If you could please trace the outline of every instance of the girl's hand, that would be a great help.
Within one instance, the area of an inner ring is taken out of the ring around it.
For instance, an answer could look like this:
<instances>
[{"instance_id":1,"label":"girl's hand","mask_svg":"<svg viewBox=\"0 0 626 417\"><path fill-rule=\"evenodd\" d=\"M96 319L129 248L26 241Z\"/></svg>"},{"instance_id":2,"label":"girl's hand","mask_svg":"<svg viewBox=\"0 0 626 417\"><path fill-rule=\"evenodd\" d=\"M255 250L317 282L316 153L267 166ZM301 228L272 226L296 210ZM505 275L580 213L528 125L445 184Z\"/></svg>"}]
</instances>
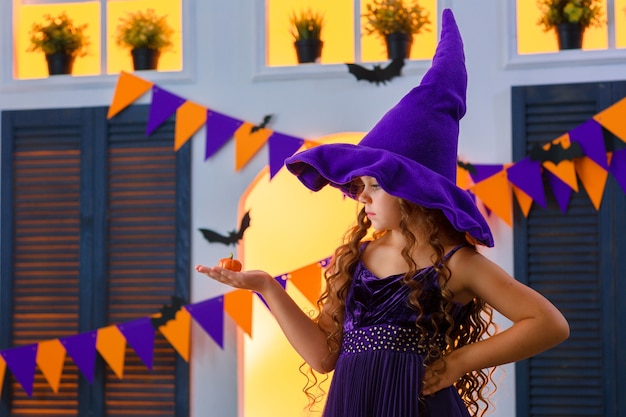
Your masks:
<instances>
[{"instance_id":1,"label":"girl's hand","mask_svg":"<svg viewBox=\"0 0 626 417\"><path fill-rule=\"evenodd\" d=\"M440 390L451 386L466 373L458 365L458 361L454 361L454 351L441 359L433 363L426 368L425 373L422 390L422 395L426 396L434 394Z\"/></svg>"},{"instance_id":2,"label":"girl's hand","mask_svg":"<svg viewBox=\"0 0 626 417\"><path fill-rule=\"evenodd\" d=\"M262 293L266 287L273 279L268 273L259 270L253 271L236 272L220 267L209 267L202 265L196 265L195 270L206 275L214 280L230 286L236 288L246 289Z\"/></svg>"}]
</instances>

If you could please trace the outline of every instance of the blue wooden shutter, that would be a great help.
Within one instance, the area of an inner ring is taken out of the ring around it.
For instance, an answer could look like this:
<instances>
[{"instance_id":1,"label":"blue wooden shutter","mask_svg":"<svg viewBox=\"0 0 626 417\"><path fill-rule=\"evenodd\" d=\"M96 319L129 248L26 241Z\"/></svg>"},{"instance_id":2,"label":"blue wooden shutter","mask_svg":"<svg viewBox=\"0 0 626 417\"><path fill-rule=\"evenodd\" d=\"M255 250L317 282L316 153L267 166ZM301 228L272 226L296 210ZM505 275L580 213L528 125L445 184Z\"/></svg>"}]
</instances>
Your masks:
<instances>
[{"instance_id":1,"label":"blue wooden shutter","mask_svg":"<svg viewBox=\"0 0 626 417\"><path fill-rule=\"evenodd\" d=\"M624 193L613 179L609 178L600 210L596 211L579 182L580 192L573 194L567 213L561 212L547 184L548 209L534 206L526 220L517 209L514 224L515 277L541 292L562 311L570 323L571 338L554 349L517 364L517 417L562 416L622 416L626 409L623 399L618 398L619 379L623 379L626 357L618 351L624 347L624 333L620 335L618 316L623 313L624 285L619 283L626 268L624 233L626 229ZM550 86L520 87L513 88L513 160L520 160L527 156L532 145L548 143L582 123L623 96L623 84L599 83ZM605 142L619 147L621 142L606 131Z\"/></svg>"},{"instance_id":2,"label":"blue wooden shutter","mask_svg":"<svg viewBox=\"0 0 626 417\"><path fill-rule=\"evenodd\" d=\"M189 263L189 145L173 152L173 122L168 122L147 139L144 135L148 106L134 106L110 121L106 120L106 108L3 112L2 117L2 236L0 328L0 349L8 348L74 334L153 314L174 295L188 299ZM0 416L49 415L126 416L141 413L157 416L188 416L188 366L161 335L157 333L153 370L149 371L132 350L128 348L124 380L119 380L102 360L98 360L93 385L84 379L70 359L66 360L59 395L52 392L41 374L37 371L33 396L29 398L12 377L7 379L0 408Z\"/></svg>"}]
</instances>

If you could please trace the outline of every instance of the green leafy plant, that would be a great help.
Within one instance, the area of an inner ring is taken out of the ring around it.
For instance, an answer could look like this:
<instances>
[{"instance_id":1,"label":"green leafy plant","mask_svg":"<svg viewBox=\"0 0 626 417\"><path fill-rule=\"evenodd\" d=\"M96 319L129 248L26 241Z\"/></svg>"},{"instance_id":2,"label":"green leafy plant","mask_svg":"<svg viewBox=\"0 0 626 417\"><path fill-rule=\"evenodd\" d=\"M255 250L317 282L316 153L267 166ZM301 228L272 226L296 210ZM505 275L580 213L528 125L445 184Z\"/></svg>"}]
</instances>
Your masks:
<instances>
[{"instance_id":1,"label":"green leafy plant","mask_svg":"<svg viewBox=\"0 0 626 417\"><path fill-rule=\"evenodd\" d=\"M366 6L366 12L361 16L365 18L364 31L368 34L377 34L383 38L392 33L404 33L411 36L416 35L424 31L431 31L428 27L431 23L429 19L429 13L424 7L420 6L417 0L408 1L400 0L375 0Z\"/></svg>"},{"instance_id":2,"label":"green leafy plant","mask_svg":"<svg viewBox=\"0 0 626 417\"><path fill-rule=\"evenodd\" d=\"M541 12L541 16L537 22L547 32L559 25L565 23L571 23L580 25L583 29L591 26L598 27L604 24L604 15L601 4L601 0L537 0L537 5Z\"/></svg>"},{"instance_id":3,"label":"green leafy plant","mask_svg":"<svg viewBox=\"0 0 626 417\"><path fill-rule=\"evenodd\" d=\"M118 46L132 49L139 48L148 48L162 51L173 47L172 37L174 32L167 22L167 16L158 16L153 9L148 9L144 12L140 11L128 13L127 17L120 18L117 28L116 42Z\"/></svg>"},{"instance_id":4,"label":"green leafy plant","mask_svg":"<svg viewBox=\"0 0 626 417\"><path fill-rule=\"evenodd\" d=\"M55 17L49 14L44 15L44 23L34 23L31 28L29 34L31 46L26 51L31 52L41 51L47 55L57 53L63 53L75 57L81 57L87 55L90 42L84 32L89 24L75 25L65 12L64 12Z\"/></svg>"},{"instance_id":5,"label":"green leafy plant","mask_svg":"<svg viewBox=\"0 0 626 417\"><path fill-rule=\"evenodd\" d=\"M321 34L324 24L324 14L309 9L298 12L300 13L293 12L289 19L291 24L290 32L296 41L310 39L321 40Z\"/></svg>"}]
</instances>

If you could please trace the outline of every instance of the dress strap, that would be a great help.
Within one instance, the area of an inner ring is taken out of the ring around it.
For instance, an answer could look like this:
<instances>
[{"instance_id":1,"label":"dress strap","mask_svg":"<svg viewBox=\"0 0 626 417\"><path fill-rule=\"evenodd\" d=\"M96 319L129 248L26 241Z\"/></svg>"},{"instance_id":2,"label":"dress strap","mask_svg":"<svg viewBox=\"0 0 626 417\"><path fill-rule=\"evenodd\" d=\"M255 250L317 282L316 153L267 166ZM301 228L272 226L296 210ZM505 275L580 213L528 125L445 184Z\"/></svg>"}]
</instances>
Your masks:
<instances>
[{"instance_id":1,"label":"dress strap","mask_svg":"<svg viewBox=\"0 0 626 417\"><path fill-rule=\"evenodd\" d=\"M466 244L460 244L452 249L447 253L444 256L442 260L442 261L446 261L460 249L468 245Z\"/></svg>"}]
</instances>

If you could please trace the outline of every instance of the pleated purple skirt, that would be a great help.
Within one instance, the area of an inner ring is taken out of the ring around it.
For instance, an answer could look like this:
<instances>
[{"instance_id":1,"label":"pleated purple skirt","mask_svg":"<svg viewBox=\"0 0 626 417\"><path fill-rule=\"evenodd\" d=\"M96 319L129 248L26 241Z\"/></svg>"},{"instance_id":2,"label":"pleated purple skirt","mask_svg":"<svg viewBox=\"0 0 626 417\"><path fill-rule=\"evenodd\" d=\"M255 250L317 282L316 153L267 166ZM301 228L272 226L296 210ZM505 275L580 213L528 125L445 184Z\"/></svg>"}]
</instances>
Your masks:
<instances>
[{"instance_id":1,"label":"pleated purple skirt","mask_svg":"<svg viewBox=\"0 0 626 417\"><path fill-rule=\"evenodd\" d=\"M351 348L355 343L348 343L348 349L344 347L336 365L324 412L322 417L469 417L469 412L454 387L450 387L428 397L420 397L419 393L424 375L423 357L421 353L406 351L383 338L383 342L367 342L363 344L356 343L356 349Z\"/></svg>"}]
</instances>

